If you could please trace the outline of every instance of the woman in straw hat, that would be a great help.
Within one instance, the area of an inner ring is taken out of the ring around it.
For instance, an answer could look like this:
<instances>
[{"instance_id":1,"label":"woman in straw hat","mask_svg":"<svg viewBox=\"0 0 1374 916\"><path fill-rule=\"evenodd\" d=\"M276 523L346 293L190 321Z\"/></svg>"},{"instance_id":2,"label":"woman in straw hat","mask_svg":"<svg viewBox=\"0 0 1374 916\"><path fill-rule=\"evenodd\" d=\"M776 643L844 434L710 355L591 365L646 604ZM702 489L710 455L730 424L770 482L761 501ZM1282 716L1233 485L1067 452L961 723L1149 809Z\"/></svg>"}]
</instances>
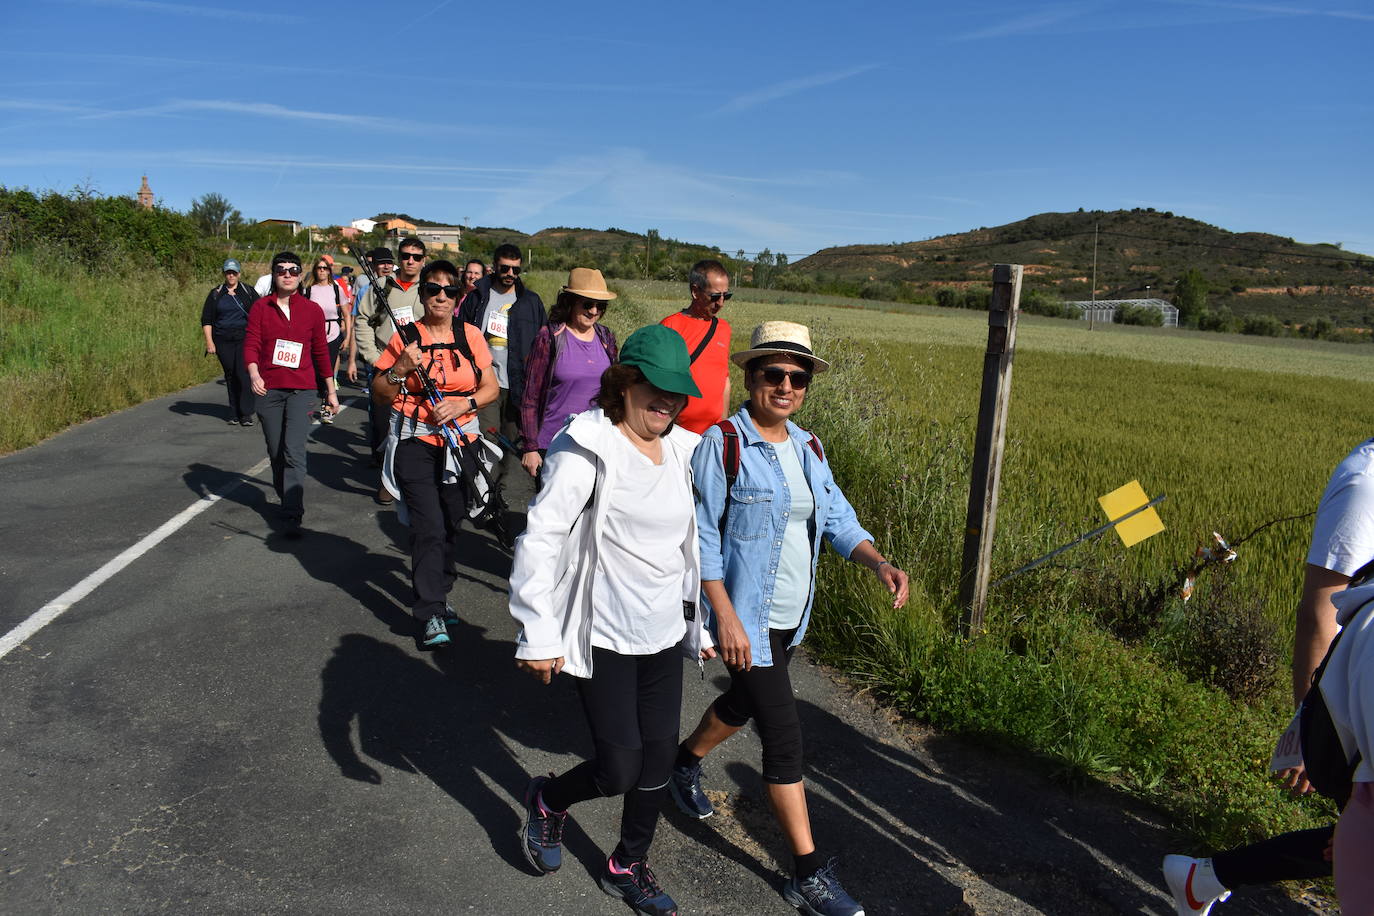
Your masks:
<instances>
[{"instance_id":1,"label":"woman in straw hat","mask_svg":"<svg viewBox=\"0 0 1374 916\"><path fill-rule=\"evenodd\" d=\"M702 569L702 589L717 647L731 675L731 686L706 711L695 731L680 746L670 782L670 792L684 813L702 819L715 812L700 785L702 757L754 718L763 744L762 773L768 799L794 856L794 875L783 888L786 899L805 913L823 916L857 916L864 911L838 882L833 859L827 862L813 842L802 774L802 734L787 667L807 628L813 602L816 570L822 538L843 556L872 570L900 608L908 598L908 576L880 554L836 483L817 438L788 419L803 405L811 379L829 365L814 354L806 326L774 320L754 328L751 347L730 357L743 370L748 399L736 415L707 430L693 457L694 479L700 495L697 513Z\"/></svg>"},{"instance_id":2,"label":"woman in straw hat","mask_svg":"<svg viewBox=\"0 0 1374 916\"><path fill-rule=\"evenodd\" d=\"M651 324L631 334L621 351L621 362L603 372L596 408L577 414L552 440L544 467L544 486L529 507L527 528L517 543L511 576L510 611L522 627L516 650L517 665L546 684L562 670L574 677L593 739L595 757L559 775L533 778L527 787L520 839L526 858L541 875L560 868L563 825L570 805L600 797L624 795L619 842L598 877L602 889L649 916L675 916L676 906L648 868L647 859L676 753L682 691L682 655L699 660L715 656L698 610L699 560L690 464L699 436L673 425L689 396L699 396L683 339L669 328Z\"/></svg>"},{"instance_id":3,"label":"woman in straw hat","mask_svg":"<svg viewBox=\"0 0 1374 916\"><path fill-rule=\"evenodd\" d=\"M573 267L549 315L549 321L536 335L526 362L525 385L520 411L522 466L540 481L539 471L550 444L568 416L586 411L598 393L602 373L617 361L617 343L613 331L599 322L616 294L609 291L600 270Z\"/></svg>"}]
</instances>

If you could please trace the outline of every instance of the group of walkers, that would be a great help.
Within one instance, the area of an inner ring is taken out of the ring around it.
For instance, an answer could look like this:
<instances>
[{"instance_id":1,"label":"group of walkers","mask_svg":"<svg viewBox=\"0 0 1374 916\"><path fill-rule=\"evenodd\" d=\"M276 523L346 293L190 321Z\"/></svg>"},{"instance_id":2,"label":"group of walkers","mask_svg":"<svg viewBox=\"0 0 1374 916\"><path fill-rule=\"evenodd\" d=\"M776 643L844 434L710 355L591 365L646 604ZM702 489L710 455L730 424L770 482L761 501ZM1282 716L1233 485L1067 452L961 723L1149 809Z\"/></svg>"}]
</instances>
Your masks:
<instances>
[{"instance_id":1,"label":"group of walkers","mask_svg":"<svg viewBox=\"0 0 1374 916\"><path fill-rule=\"evenodd\" d=\"M709 818L715 811L702 786L704 757L753 719L761 737L764 793L794 858L784 898L810 916L856 916L864 911L839 881L836 861L814 841L805 792L802 731L788 668L810 622L821 543L871 571L899 609L908 598L908 576L880 553L835 480L820 440L791 421L818 376L830 369L802 324L769 320L753 329L749 348L731 353L731 327L719 313L731 296L729 272L713 259L692 266L687 308L634 332L621 344L602 320L616 297L595 268L573 268L551 312L521 280L521 252L508 244L495 249L492 266L429 259L421 241L410 237L399 244L399 264L387 248L374 249L350 304L328 261L316 260L304 295L300 258L287 251L272 258L268 293L257 299L239 283L240 265L232 259L202 309L206 346L224 365L233 423L262 425L288 536L301 535L306 431L317 397L322 423L338 411L335 370L369 389L369 443L381 477L376 501L395 506L411 531L412 613L421 645L438 649L448 644L461 527L516 463L536 481L525 530L515 543L508 606L518 626L516 665L547 685L561 672L573 677L593 742L594 756L561 774L535 775L526 787L519 840L529 864L542 876L561 868L563 830L571 807L597 797L623 797L619 839L599 874L599 885L640 913L664 916L678 911L647 862L657 823L668 797L689 817ZM1320 505L1308 566L1294 662L1296 698L1301 701L1340 623L1350 631L1326 666L1321 688L1348 751L1364 755L1339 827L1293 834L1210 857L1167 856L1163 869L1179 913L1205 915L1239 885L1332 873L1347 913L1374 913L1374 872L1362 866L1374 845L1374 584L1374 444L1360 445L1337 470ZM720 656L731 680L684 740L679 740L684 656L699 666ZM743 399L731 410L731 366L742 372Z\"/></svg>"},{"instance_id":2,"label":"group of walkers","mask_svg":"<svg viewBox=\"0 0 1374 916\"><path fill-rule=\"evenodd\" d=\"M855 916L862 912L813 838L804 789L801 724L787 668L808 627L822 543L871 570L899 608L908 600L908 576L880 554L835 481L820 441L791 422L815 376L829 368L802 325L775 320L754 328L750 348L730 354L731 328L718 314L731 296L728 273L717 260L700 261L689 274L690 305L659 324L639 328L621 344L601 320L615 297L598 269L573 268L551 312L521 281L521 252L512 245L496 248L489 276L480 262L428 261L422 242L402 240L399 268L387 248L372 250L368 267L386 293L387 309L370 280L360 280L353 310L331 288L332 264L318 259L304 296L299 258L287 251L272 258L269 292L255 301L238 284L239 264L225 262L225 282L208 296L203 316L207 342L222 359L236 416L251 419L252 403L238 400L233 334L264 432L288 535L300 536L309 407L321 397L320 421L339 410L334 379L342 346L349 380L369 379L371 443L382 473L378 502L393 502L411 530L412 612L421 644L436 649L448 644L459 534L482 485L499 485L501 463L481 453L489 429L537 483L525 530L514 545L509 608L518 625L516 664L546 684L562 671L574 678L595 749L594 757L560 775L535 776L526 788L520 844L540 875L559 870L563 828L571 806L594 798L623 796L620 836L598 879L603 889L643 914L674 915L676 906L647 863L661 809L670 797L689 817L706 818L715 812L702 787L702 758L752 719L760 729L767 796L794 857L785 899L812 916ZM701 665L720 655L732 679L686 741L679 741L683 655ZM730 415L730 364L742 369L747 399Z\"/></svg>"}]
</instances>

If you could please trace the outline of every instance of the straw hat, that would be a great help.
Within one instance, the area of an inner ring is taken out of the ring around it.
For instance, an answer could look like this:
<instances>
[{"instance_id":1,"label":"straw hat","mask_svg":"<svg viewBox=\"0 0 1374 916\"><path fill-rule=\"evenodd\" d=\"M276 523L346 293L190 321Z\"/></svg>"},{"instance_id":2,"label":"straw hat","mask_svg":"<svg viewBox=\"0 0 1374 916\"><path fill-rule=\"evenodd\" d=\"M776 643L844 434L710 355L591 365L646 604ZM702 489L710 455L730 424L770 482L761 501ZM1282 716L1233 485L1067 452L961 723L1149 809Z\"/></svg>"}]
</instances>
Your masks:
<instances>
[{"instance_id":1,"label":"straw hat","mask_svg":"<svg viewBox=\"0 0 1374 916\"><path fill-rule=\"evenodd\" d=\"M769 321L756 326L752 332L750 349L731 354L731 359L738 367L745 368L749 361L759 356L771 354L783 354L795 356L811 361L816 373L826 371L830 364L812 352L809 330L805 325L784 321Z\"/></svg>"},{"instance_id":2,"label":"straw hat","mask_svg":"<svg viewBox=\"0 0 1374 916\"><path fill-rule=\"evenodd\" d=\"M562 291L574 294L585 298L606 301L617 299L617 294L608 290L601 271L589 268L571 268L567 285L562 287Z\"/></svg>"}]
</instances>

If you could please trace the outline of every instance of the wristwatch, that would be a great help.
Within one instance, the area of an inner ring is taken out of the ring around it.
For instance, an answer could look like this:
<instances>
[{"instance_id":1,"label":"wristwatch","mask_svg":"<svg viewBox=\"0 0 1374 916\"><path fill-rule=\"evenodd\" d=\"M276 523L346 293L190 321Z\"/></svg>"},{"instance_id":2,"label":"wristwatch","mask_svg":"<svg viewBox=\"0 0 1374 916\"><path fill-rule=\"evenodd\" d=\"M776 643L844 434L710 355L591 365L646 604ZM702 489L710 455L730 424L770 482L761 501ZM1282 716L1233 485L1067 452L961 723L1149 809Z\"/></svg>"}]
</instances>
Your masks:
<instances>
[{"instance_id":1,"label":"wristwatch","mask_svg":"<svg viewBox=\"0 0 1374 916\"><path fill-rule=\"evenodd\" d=\"M405 381L405 376L397 376L393 369L388 369L386 374L387 379L398 386L403 386Z\"/></svg>"}]
</instances>

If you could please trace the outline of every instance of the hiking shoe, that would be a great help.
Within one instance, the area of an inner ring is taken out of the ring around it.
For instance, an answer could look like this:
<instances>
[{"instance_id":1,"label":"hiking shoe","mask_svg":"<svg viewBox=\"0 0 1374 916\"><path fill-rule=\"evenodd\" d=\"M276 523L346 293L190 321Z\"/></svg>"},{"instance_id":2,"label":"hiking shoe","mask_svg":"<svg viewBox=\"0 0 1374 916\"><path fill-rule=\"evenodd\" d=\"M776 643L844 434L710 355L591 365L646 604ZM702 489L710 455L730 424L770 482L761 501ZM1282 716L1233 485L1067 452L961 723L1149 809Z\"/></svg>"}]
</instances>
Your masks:
<instances>
[{"instance_id":1,"label":"hiking shoe","mask_svg":"<svg viewBox=\"0 0 1374 916\"><path fill-rule=\"evenodd\" d=\"M1227 901L1231 892L1216 879L1211 858L1197 858L1171 854L1164 857L1162 866L1166 882L1172 894L1178 916L1207 916L1215 903Z\"/></svg>"},{"instance_id":2,"label":"hiking shoe","mask_svg":"<svg viewBox=\"0 0 1374 916\"><path fill-rule=\"evenodd\" d=\"M445 622L442 616L436 615L429 618L425 625L422 642L426 647L440 647L448 644L450 640Z\"/></svg>"},{"instance_id":3,"label":"hiking shoe","mask_svg":"<svg viewBox=\"0 0 1374 916\"><path fill-rule=\"evenodd\" d=\"M549 777L539 776L533 778L528 785L524 796L525 818L519 834L524 855L530 863L541 875L556 872L561 865L561 837L567 812L555 812L543 805L539 793Z\"/></svg>"},{"instance_id":4,"label":"hiking shoe","mask_svg":"<svg viewBox=\"0 0 1374 916\"><path fill-rule=\"evenodd\" d=\"M808 916L864 916L864 909L844 889L835 873L836 862L832 858L829 863L809 877L800 881L794 876L787 881L783 888L783 896L792 905Z\"/></svg>"},{"instance_id":5,"label":"hiking shoe","mask_svg":"<svg viewBox=\"0 0 1374 916\"><path fill-rule=\"evenodd\" d=\"M670 794L680 810L685 814L693 818L702 819L712 816L715 812L712 804L701 789L701 780L703 772L701 763L691 766L674 766L671 772L669 784Z\"/></svg>"},{"instance_id":6,"label":"hiking shoe","mask_svg":"<svg viewBox=\"0 0 1374 916\"><path fill-rule=\"evenodd\" d=\"M675 902L661 887L645 861L637 861L624 868L619 865L613 856L607 860L605 869L599 879L600 886L608 895L622 899L638 913L644 916L677 916L678 911Z\"/></svg>"},{"instance_id":7,"label":"hiking shoe","mask_svg":"<svg viewBox=\"0 0 1374 916\"><path fill-rule=\"evenodd\" d=\"M240 426L245 427L252 427L256 424L254 418L250 416L245 416L238 421Z\"/></svg>"}]
</instances>

